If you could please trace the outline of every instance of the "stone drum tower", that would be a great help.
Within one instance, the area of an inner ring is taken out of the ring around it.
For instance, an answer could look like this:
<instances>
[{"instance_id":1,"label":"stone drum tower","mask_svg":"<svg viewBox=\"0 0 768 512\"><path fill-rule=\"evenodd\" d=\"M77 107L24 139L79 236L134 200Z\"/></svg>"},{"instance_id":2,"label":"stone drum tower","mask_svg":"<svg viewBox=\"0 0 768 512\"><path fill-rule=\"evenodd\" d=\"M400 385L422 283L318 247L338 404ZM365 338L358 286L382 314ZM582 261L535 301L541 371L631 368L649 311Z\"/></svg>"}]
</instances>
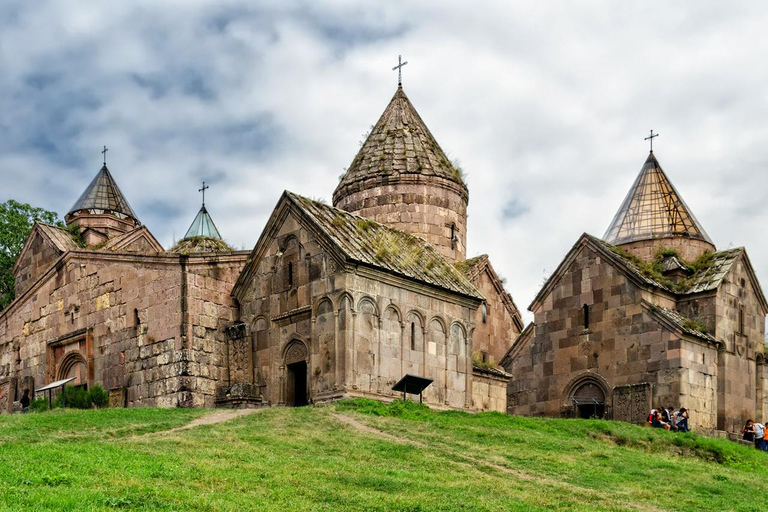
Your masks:
<instances>
[{"instance_id":1,"label":"stone drum tower","mask_svg":"<svg viewBox=\"0 0 768 512\"><path fill-rule=\"evenodd\" d=\"M438 144L407 97L400 85L391 101L352 162L333 194L334 206L418 236L426 240L451 262L462 261L466 259L466 213L468 201L468 190L459 170L455 168Z\"/></svg>"}]
</instances>

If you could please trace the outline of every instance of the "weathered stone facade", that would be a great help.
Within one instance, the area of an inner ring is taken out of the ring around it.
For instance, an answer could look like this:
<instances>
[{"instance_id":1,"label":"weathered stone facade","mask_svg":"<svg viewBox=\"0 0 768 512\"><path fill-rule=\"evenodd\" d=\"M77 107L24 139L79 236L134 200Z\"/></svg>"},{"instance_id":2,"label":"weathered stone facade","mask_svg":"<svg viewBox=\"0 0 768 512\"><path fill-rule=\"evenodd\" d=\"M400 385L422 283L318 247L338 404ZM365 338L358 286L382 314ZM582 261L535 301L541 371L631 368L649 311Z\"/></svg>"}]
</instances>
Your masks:
<instances>
[{"instance_id":1,"label":"weathered stone facade","mask_svg":"<svg viewBox=\"0 0 768 512\"><path fill-rule=\"evenodd\" d=\"M75 376L74 385L100 385L109 391L111 406L246 407L316 403L348 397L398 398L392 386L408 373L433 379L424 393L424 402L440 408L506 411L506 385L510 376L494 365L522 327L517 309L485 256L465 264L467 188L400 88L333 196L340 210L285 192L251 254L232 251L224 242L203 204L184 239L167 252L137 219L105 165L65 218L74 233L54 226L35 225L15 268L17 298L0 316L0 410L8 410L26 388L32 391L57 380ZM483 356L478 367L472 357Z\"/></svg>"},{"instance_id":2,"label":"weathered stone facade","mask_svg":"<svg viewBox=\"0 0 768 512\"><path fill-rule=\"evenodd\" d=\"M663 235L633 238L626 225L621 229L625 237L620 248L586 234L577 242L529 307L535 316L533 324L526 328L501 363L514 376L509 385L508 410L516 414L558 416L603 416L634 422L644 422L651 407L685 407L690 413L690 426L706 430L738 430L747 418L768 419L768 374L764 360L764 322L768 307L744 248L708 253L714 246L678 197L674 206L680 210L676 218L694 219L684 227L697 231L701 240L683 233L670 235L664 221L644 212L620 212L616 219L631 219L633 228L644 223L629 218L634 215L656 229L665 228ZM672 207L658 207L653 203L668 198L669 194L635 201L632 191L623 208L634 203L664 216ZM652 154L641 173L648 172L667 180ZM692 266L683 263L687 257Z\"/></svg>"}]
</instances>

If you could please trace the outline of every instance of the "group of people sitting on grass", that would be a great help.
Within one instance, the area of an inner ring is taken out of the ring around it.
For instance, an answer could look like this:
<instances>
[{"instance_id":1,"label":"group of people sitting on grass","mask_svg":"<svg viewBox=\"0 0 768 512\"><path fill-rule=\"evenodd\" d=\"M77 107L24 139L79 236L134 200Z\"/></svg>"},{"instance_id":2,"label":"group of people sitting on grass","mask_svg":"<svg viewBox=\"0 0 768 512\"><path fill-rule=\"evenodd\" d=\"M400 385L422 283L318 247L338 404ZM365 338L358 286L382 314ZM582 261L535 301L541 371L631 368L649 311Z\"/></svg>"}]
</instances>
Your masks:
<instances>
[{"instance_id":1,"label":"group of people sitting on grass","mask_svg":"<svg viewBox=\"0 0 768 512\"><path fill-rule=\"evenodd\" d=\"M753 442L757 450L768 451L768 436L766 432L766 427L762 424L758 422L754 422L749 418L742 429L743 440Z\"/></svg>"},{"instance_id":2,"label":"group of people sitting on grass","mask_svg":"<svg viewBox=\"0 0 768 512\"><path fill-rule=\"evenodd\" d=\"M652 409L648 417L648 421L654 428L663 428L669 431L684 432L690 431L688 424L689 415L687 410L681 407L679 410L675 411L673 406L666 408L661 407L656 409Z\"/></svg>"}]
</instances>

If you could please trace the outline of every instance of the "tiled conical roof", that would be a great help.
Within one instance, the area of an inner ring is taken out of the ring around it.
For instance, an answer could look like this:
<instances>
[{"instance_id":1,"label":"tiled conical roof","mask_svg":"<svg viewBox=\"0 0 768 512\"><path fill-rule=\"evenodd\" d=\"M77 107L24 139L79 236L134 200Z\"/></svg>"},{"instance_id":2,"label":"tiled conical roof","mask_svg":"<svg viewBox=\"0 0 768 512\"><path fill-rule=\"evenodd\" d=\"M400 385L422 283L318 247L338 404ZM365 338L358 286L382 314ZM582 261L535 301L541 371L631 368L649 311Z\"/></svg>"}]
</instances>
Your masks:
<instances>
[{"instance_id":1,"label":"tiled conical roof","mask_svg":"<svg viewBox=\"0 0 768 512\"><path fill-rule=\"evenodd\" d=\"M643 240L677 237L702 240L712 244L710 239L663 171L653 153L651 151L636 180L604 236L606 242L617 245Z\"/></svg>"},{"instance_id":2,"label":"tiled conical roof","mask_svg":"<svg viewBox=\"0 0 768 512\"><path fill-rule=\"evenodd\" d=\"M108 169L105 164L70 210L68 216L79 211L96 209L124 215L132 218L138 220Z\"/></svg>"},{"instance_id":3,"label":"tiled conical roof","mask_svg":"<svg viewBox=\"0 0 768 512\"><path fill-rule=\"evenodd\" d=\"M193 221L184 238L202 237L219 240L223 240L204 204L200 210Z\"/></svg>"},{"instance_id":4,"label":"tiled conical roof","mask_svg":"<svg viewBox=\"0 0 768 512\"><path fill-rule=\"evenodd\" d=\"M400 85L396 93L365 141L335 191L334 198L349 185L378 175L392 179L405 175L435 176L454 182L466 190L461 174L451 163L405 94Z\"/></svg>"}]
</instances>

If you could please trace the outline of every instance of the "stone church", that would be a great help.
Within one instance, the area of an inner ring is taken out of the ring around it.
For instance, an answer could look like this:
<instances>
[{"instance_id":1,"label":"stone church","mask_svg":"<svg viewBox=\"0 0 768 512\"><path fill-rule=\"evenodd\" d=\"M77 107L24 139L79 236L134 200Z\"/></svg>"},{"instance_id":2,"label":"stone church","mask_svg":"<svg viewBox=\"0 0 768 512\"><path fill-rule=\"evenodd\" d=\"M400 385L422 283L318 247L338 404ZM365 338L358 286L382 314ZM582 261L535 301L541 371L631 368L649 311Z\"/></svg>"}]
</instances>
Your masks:
<instances>
[{"instance_id":1,"label":"stone church","mask_svg":"<svg viewBox=\"0 0 768 512\"><path fill-rule=\"evenodd\" d=\"M16 300L0 313L0 410L8 411L26 389L31 391L68 377L79 387L99 385L109 391L111 406L214 407L250 407L318 403L348 397L396 398L392 386L407 373L433 379L423 396L425 403L442 408L506 411L509 375L497 365L523 327L518 311L486 255L466 260L468 189L460 173L449 161L400 86L336 188L331 206L287 192L283 193L252 251L234 251L225 244L204 203L183 240L165 251L130 206L105 163L66 216L67 229L36 223L14 268Z\"/></svg>"},{"instance_id":2,"label":"stone church","mask_svg":"<svg viewBox=\"0 0 768 512\"><path fill-rule=\"evenodd\" d=\"M768 367L765 363L764 326L768 305L744 247L718 251L658 163L652 151L602 240L583 233L530 305L534 318L501 361L504 368L513 376L509 385L508 411L515 414L566 417L604 417L642 423L652 407L685 407L690 413L690 425L701 430L738 431L747 419L768 420Z\"/></svg>"}]
</instances>

